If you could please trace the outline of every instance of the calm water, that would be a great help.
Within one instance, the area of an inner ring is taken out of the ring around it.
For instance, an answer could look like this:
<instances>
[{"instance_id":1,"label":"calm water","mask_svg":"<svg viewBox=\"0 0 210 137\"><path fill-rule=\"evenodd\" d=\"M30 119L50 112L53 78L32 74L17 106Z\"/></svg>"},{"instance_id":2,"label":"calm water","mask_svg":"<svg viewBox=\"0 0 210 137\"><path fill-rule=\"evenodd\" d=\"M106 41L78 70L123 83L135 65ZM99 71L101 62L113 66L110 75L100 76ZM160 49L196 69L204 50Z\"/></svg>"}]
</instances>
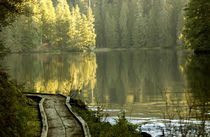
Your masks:
<instances>
[{"instance_id":1,"label":"calm water","mask_svg":"<svg viewBox=\"0 0 210 137\"><path fill-rule=\"evenodd\" d=\"M176 113L179 107L184 116L188 116L188 111L187 106L195 106L195 102L198 102L195 110L191 117L198 116L197 111L202 112L207 122L207 127L209 127L209 82L210 64L207 56L207 60L200 57L195 57L182 51L168 50L141 50L137 51L115 51L91 53L73 53L51 54L41 53L43 54L15 54L7 55L2 62L3 66L7 67L9 73L13 79L20 83L25 83L29 90L32 88L37 92L54 93L63 93L77 98L81 98L89 104L90 109L96 109L97 106L102 106L105 112L109 113L108 121L113 122L113 120L120 112L125 111L128 118L131 122L144 124L144 129L154 135L156 131L157 125L154 128L154 123L159 124L165 119L163 118L172 119L168 113ZM203 120L203 116L200 116L196 121ZM203 110L202 106L207 106L207 109ZM178 116L174 116L173 119L178 119Z\"/></svg>"}]
</instances>

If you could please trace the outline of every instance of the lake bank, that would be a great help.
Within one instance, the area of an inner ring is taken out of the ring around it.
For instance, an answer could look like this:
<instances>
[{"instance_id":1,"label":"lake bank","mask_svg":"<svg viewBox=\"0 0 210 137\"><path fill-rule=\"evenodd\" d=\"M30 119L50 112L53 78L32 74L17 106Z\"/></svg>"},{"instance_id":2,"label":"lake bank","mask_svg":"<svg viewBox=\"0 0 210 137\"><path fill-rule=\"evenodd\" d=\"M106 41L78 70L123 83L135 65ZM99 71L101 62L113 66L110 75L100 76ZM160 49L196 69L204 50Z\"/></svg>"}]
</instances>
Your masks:
<instances>
[{"instance_id":1,"label":"lake bank","mask_svg":"<svg viewBox=\"0 0 210 137\"><path fill-rule=\"evenodd\" d=\"M25 83L26 87L29 89L33 88L35 92L52 93L60 93L79 98L88 103L89 108L94 110L98 106L105 106L105 110L109 115L110 121L113 121L121 110L125 110L127 119L134 119L135 122L141 122L141 118L146 123L148 118L148 122L146 126L151 123L161 123L161 119L166 119L163 114L165 108L166 102L175 101L179 102L179 106L183 108L188 105L193 105L197 107L195 111L198 112L203 112L202 106L202 102L207 104L208 100L206 99L209 95L208 89L208 60L201 58L194 57L194 55L184 51L178 50L137 50L135 51L119 51L97 52L92 54L86 53L75 53L41 54L10 54L6 56L2 62L5 68L9 68L7 72L11 75L11 79L15 79L20 83ZM152 128L147 129L156 131L156 127ZM198 121L203 117L201 117L193 121ZM200 81L203 85L199 86ZM208 110L208 106L204 107ZM185 113L188 111L180 111ZM205 112L208 116L209 114Z\"/></svg>"}]
</instances>

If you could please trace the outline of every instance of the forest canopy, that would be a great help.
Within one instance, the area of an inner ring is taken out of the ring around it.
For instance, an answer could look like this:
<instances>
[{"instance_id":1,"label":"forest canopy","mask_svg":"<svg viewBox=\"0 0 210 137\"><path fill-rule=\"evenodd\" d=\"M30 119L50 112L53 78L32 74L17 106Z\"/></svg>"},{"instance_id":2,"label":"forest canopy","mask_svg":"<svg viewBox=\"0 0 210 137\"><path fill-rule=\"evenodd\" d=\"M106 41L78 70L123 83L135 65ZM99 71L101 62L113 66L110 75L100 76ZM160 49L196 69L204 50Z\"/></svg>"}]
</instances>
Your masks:
<instances>
[{"instance_id":1,"label":"forest canopy","mask_svg":"<svg viewBox=\"0 0 210 137\"><path fill-rule=\"evenodd\" d=\"M95 45L95 38L94 19L91 8L87 8L86 14L81 13L77 4L75 7L70 8L66 0L58 1L54 2L54 3L50 0L33 0L33 2L24 2L24 10L29 11L28 14L20 15L11 25L4 28L1 33L1 39L6 48L13 52L21 52L34 51L38 50L47 49L76 50L82 50L94 49Z\"/></svg>"},{"instance_id":2,"label":"forest canopy","mask_svg":"<svg viewBox=\"0 0 210 137\"><path fill-rule=\"evenodd\" d=\"M176 48L180 46L186 45L187 48L198 50L204 50L208 49L209 37L208 33L209 31L209 13L208 11L210 2L197 0L85 0L31 0L20 0L21 4L17 3L17 5L14 9L13 13L26 13L23 15L19 16L13 24L4 28L1 34L1 38L6 48L12 51L17 52L37 51L49 49L72 50L87 50L96 48L138 48L143 47L150 48L159 47ZM7 19L2 18L1 23L5 26L9 23L11 24L10 18L14 21L13 16L6 16L7 14L0 13L2 17L7 17ZM13 0L2 0L9 2Z\"/></svg>"},{"instance_id":3,"label":"forest canopy","mask_svg":"<svg viewBox=\"0 0 210 137\"><path fill-rule=\"evenodd\" d=\"M209 31L210 26L210 22L209 24L210 18L210 11L209 13L210 6L210 2L206 0L190 0L185 9L186 12L185 17L185 21L184 30L183 32L186 45L186 47L192 49L196 52L199 52L210 51L210 40L209 36L210 29Z\"/></svg>"}]
</instances>

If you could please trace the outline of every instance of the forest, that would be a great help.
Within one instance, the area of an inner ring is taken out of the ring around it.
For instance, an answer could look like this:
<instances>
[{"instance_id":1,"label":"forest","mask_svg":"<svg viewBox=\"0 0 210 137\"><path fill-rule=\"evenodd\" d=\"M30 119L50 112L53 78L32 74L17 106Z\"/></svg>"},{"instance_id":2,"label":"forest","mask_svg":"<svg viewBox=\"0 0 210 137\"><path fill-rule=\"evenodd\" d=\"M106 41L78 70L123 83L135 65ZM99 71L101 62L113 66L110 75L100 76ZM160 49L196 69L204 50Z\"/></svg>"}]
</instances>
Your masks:
<instances>
[{"instance_id":1,"label":"forest","mask_svg":"<svg viewBox=\"0 0 210 137\"><path fill-rule=\"evenodd\" d=\"M208 50L208 37L209 24L207 23L209 18L208 7L208 2L201 2L197 0L190 1L186 0L121 0L90 0L86 1L82 0L33 0L33 2L27 1L23 3L21 11L24 13L17 17L10 16L5 20L16 20L9 26L2 28L0 35L1 35L1 40L6 49L15 52L39 51L53 49L76 51L92 50L95 48L153 48L176 48L184 45L188 48L195 49L198 45L203 45ZM196 31L192 30L193 27L198 29ZM195 14L193 11L199 11ZM197 37L198 34L201 37Z\"/></svg>"},{"instance_id":2,"label":"forest","mask_svg":"<svg viewBox=\"0 0 210 137\"><path fill-rule=\"evenodd\" d=\"M183 44L182 39L179 39L183 25L183 9L186 2L185 0L179 0L175 1L171 0L123 0L125 1L117 0L111 0L107 1L103 0L99 1L95 0L87 1L81 0L77 1L71 0L54 1L48 0L35 0L33 3L29 2L25 2L23 10L27 11L27 13L19 16L17 20L2 30L1 35L2 35L1 39L7 49L13 52L41 51L48 49L75 50L91 50L95 48L117 48L160 47L167 47L174 48L178 45Z\"/></svg>"},{"instance_id":3,"label":"forest","mask_svg":"<svg viewBox=\"0 0 210 137\"><path fill-rule=\"evenodd\" d=\"M91 131L98 132L92 136L116 136L129 137L120 131L133 131L129 135L133 137L134 132L136 136L137 126L140 133L145 125L157 124L158 127L148 127L148 133L154 136L167 136L163 131L168 129L163 126L160 134L156 131L160 129L159 125L170 123L177 121L180 128L169 126L169 136L181 135L186 136L210 136L209 117L210 87L209 83L210 79L210 55L209 27L210 15L210 2L206 0L0 0L0 124L0 136L5 137L39 137L42 129L38 106L40 100L33 101L25 96L25 92L35 92L32 94L49 93L55 94L60 93L73 97L77 97L92 107L93 111L97 107L107 105L107 112L116 118L120 111L125 111L130 118L135 117L142 125L133 125L127 122L123 112L124 124L120 123L120 117L118 117L118 123L108 130L104 128L104 123L100 124L100 112L92 113L93 121L88 126L93 127ZM166 119L166 123L159 124L157 119ZM167 105L176 107L170 109ZM160 116L160 111L165 116ZM164 106L168 111L164 111Z\"/></svg>"},{"instance_id":4,"label":"forest","mask_svg":"<svg viewBox=\"0 0 210 137\"><path fill-rule=\"evenodd\" d=\"M173 48L182 43L183 42L179 38L183 25L183 8L187 1L185 0L131 0L112 0L106 1L102 0L95 3L94 13L96 20L96 31L97 37L96 39L97 43L97 47L106 47L113 48L118 47L122 48L139 47L169 47Z\"/></svg>"},{"instance_id":5,"label":"forest","mask_svg":"<svg viewBox=\"0 0 210 137\"><path fill-rule=\"evenodd\" d=\"M1 38L6 48L13 52L25 52L34 50L37 51L49 49L74 50L78 50L80 51L89 49L93 49L95 46L95 37L94 24L93 26L94 19L91 8L87 8L86 15L81 13L80 9L77 5L71 9L68 4L65 0L61 1L54 1L48 0L44 0L36 1L31 2L25 2L23 9L27 13L19 16L18 19L13 22L12 25L8 26L2 30Z\"/></svg>"}]
</instances>

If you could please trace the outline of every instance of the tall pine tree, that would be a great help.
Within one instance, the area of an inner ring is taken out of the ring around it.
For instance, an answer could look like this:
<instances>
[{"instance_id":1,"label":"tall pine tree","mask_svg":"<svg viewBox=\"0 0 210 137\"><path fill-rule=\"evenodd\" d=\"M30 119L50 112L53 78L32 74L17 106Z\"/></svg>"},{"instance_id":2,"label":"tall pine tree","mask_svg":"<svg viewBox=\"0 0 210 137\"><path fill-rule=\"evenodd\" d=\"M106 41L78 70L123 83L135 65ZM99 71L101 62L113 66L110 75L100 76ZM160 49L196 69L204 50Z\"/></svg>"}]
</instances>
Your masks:
<instances>
[{"instance_id":1,"label":"tall pine tree","mask_svg":"<svg viewBox=\"0 0 210 137\"><path fill-rule=\"evenodd\" d=\"M210 40L209 36L210 28L210 22L209 24L210 19L210 15L209 8L210 10L210 5L209 1L205 0L190 0L185 10L186 10L185 18L184 31L183 30L184 38L186 43L186 47L192 49L196 52L205 51L210 51Z\"/></svg>"},{"instance_id":2,"label":"tall pine tree","mask_svg":"<svg viewBox=\"0 0 210 137\"><path fill-rule=\"evenodd\" d=\"M42 24L42 43L46 45L53 45L55 42L55 18L56 20L55 15L55 10L54 8L51 0L40 0L40 12L42 16L41 18Z\"/></svg>"},{"instance_id":3,"label":"tall pine tree","mask_svg":"<svg viewBox=\"0 0 210 137\"><path fill-rule=\"evenodd\" d=\"M63 48L71 46L69 45L71 41L69 40L71 40L70 35L70 29L74 29L70 27L72 23L71 15L68 4L67 4L66 0L61 0L63 1L59 0L56 9L56 43L58 47Z\"/></svg>"}]
</instances>

